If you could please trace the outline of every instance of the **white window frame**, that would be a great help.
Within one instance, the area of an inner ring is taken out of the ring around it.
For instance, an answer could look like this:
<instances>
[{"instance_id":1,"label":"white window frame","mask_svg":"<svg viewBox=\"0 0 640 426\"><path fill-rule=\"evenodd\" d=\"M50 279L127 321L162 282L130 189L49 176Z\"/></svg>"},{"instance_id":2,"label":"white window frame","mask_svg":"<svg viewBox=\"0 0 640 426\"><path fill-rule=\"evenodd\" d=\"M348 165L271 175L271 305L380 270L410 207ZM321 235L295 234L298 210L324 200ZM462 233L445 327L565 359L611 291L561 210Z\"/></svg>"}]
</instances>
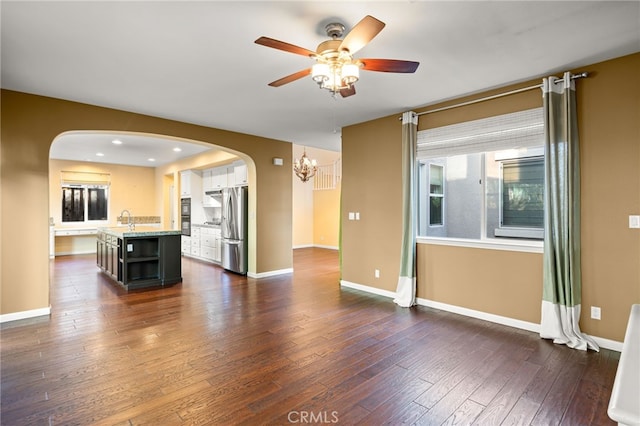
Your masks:
<instances>
[{"instance_id":1,"label":"white window frame","mask_svg":"<svg viewBox=\"0 0 640 426\"><path fill-rule=\"evenodd\" d=\"M526 161L533 161L542 160L544 163L544 154L542 151L542 156L538 155L524 156L515 158L495 159L500 162L499 200L499 227L494 229L494 235L497 237L503 237L529 239L544 239L544 227L527 227L505 226L503 213L504 207L503 197L504 195L504 180L503 167L505 163L513 164L517 163L519 164Z\"/></svg>"},{"instance_id":2,"label":"white window frame","mask_svg":"<svg viewBox=\"0 0 640 426\"><path fill-rule=\"evenodd\" d=\"M445 189L446 180L445 169L445 165L441 164L433 163L427 163L429 167L428 180L429 191L428 194L428 202L429 210L428 221L427 226L433 228L441 228L445 226L445 195L446 187ZM441 169L442 187L442 194L431 193L431 175L432 177L431 168L433 167L438 167ZM431 208L430 210L432 196L433 197L441 198L441 204L440 208L441 212L442 223L438 224L432 224L431 221Z\"/></svg>"}]
</instances>

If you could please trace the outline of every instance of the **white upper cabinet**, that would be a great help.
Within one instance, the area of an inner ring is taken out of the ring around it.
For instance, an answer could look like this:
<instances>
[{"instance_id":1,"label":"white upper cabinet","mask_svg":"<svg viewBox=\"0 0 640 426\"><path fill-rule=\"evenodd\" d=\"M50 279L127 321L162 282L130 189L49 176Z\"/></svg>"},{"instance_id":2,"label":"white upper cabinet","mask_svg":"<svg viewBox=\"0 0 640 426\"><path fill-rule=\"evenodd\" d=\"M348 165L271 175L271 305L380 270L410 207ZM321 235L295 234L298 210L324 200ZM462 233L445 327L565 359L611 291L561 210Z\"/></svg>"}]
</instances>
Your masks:
<instances>
[{"instance_id":1,"label":"white upper cabinet","mask_svg":"<svg viewBox=\"0 0 640 426\"><path fill-rule=\"evenodd\" d=\"M217 167L212 170L213 174L212 175L212 189L220 189L224 188L228 186L227 179L227 171L226 167Z\"/></svg>"},{"instance_id":2,"label":"white upper cabinet","mask_svg":"<svg viewBox=\"0 0 640 426\"><path fill-rule=\"evenodd\" d=\"M224 188L248 184L247 167L244 161L240 160L230 164L206 169L197 175L198 182L201 182L202 199L205 206L209 206L210 197L205 196L205 192L210 191L220 190ZM181 171L181 197L194 197L193 191L197 190L193 188L193 170Z\"/></svg>"},{"instance_id":3,"label":"white upper cabinet","mask_svg":"<svg viewBox=\"0 0 640 426\"><path fill-rule=\"evenodd\" d=\"M180 172L180 193L182 198L186 198L191 197L191 182L192 172L189 170Z\"/></svg>"},{"instance_id":4,"label":"white upper cabinet","mask_svg":"<svg viewBox=\"0 0 640 426\"><path fill-rule=\"evenodd\" d=\"M248 184L247 165L243 161L239 161L234 163L234 169L235 185L244 185Z\"/></svg>"},{"instance_id":5,"label":"white upper cabinet","mask_svg":"<svg viewBox=\"0 0 640 426\"><path fill-rule=\"evenodd\" d=\"M213 190L214 189L213 182L213 169L207 169L203 171L202 180L202 188L204 192Z\"/></svg>"}]
</instances>

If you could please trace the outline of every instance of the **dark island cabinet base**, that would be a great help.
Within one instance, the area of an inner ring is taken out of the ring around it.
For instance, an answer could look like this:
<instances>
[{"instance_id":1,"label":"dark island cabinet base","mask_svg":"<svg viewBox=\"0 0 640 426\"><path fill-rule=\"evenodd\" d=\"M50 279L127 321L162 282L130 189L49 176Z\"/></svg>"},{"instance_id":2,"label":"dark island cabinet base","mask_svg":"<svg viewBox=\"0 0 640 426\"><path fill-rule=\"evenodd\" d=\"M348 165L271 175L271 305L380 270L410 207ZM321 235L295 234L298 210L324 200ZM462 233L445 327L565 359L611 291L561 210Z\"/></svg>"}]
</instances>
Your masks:
<instances>
[{"instance_id":1,"label":"dark island cabinet base","mask_svg":"<svg viewBox=\"0 0 640 426\"><path fill-rule=\"evenodd\" d=\"M102 271L116 282L128 290L153 287L159 287L172 285L182 281L181 270L181 236L173 234L167 235L120 236L116 233L99 231L97 238L97 265Z\"/></svg>"}]
</instances>

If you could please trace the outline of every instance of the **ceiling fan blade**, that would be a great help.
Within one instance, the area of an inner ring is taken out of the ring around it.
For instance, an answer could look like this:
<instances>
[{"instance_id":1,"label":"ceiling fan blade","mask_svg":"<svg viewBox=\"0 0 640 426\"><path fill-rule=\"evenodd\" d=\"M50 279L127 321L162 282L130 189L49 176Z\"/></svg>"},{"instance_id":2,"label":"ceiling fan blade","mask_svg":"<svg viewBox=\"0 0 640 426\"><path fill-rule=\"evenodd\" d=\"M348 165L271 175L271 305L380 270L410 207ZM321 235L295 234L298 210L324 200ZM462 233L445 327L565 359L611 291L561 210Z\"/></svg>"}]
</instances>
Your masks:
<instances>
[{"instance_id":1,"label":"ceiling fan blade","mask_svg":"<svg viewBox=\"0 0 640 426\"><path fill-rule=\"evenodd\" d=\"M341 89L339 92L343 98L357 94L356 93L355 87L353 84L348 87L349 88Z\"/></svg>"},{"instance_id":2,"label":"ceiling fan blade","mask_svg":"<svg viewBox=\"0 0 640 426\"><path fill-rule=\"evenodd\" d=\"M275 87L279 87L302 78L311 74L311 68L307 68L307 69L299 71L275 81L269 83L269 86Z\"/></svg>"},{"instance_id":3,"label":"ceiling fan blade","mask_svg":"<svg viewBox=\"0 0 640 426\"><path fill-rule=\"evenodd\" d=\"M305 56L309 57L315 56L316 52L288 43L267 37L262 36L256 40L255 39L255 43L268 47L281 50L288 52Z\"/></svg>"},{"instance_id":4,"label":"ceiling fan blade","mask_svg":"<svg viewBox=\"0 0 640 426\"><path fill-rule=\"evenodd\" d=\"M384 27L386 24L371 16L367 15L351 29L351 30L344 38L340 46L339 50L348 50L352 55L371 41Z\"/></svg>"},{"instance_id":5,"label":"ceiling fan blade","mask_svg":"<svg viewBox=\"0 0 640 426\"><path fill-rule=\"evenodd\" d=\"M387 59L358 59L363 64L361 69L369 71L387 72L398 73L411 73L415 72L419 65L419 62Z\"/></svg>"}]
</instances>

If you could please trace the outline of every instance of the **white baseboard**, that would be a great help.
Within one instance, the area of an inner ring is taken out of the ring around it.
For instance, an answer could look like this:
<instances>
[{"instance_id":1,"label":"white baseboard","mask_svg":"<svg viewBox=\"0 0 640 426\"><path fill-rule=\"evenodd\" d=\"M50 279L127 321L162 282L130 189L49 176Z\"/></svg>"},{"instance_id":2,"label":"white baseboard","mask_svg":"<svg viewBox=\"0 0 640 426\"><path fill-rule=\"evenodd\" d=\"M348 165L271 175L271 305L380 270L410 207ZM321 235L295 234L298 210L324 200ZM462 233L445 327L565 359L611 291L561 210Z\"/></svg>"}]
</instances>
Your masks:
<instances>
[{"instance_id":1,"label":"white baseboard","mask_svg":"<svg viewBox=\"0 0 640 426\"><path fill-rule=\"evenodd\" d=\"M612 350L619 352L622 352L623 344L623 342L620 342L590 335L589 336L594 339L597 344L602 348Z\"/></svg>"},{"instance_id":2,"label":"white baseboard","mask_svg":"<svg viewBox=\"0 0 640 426\"><path fill-rule=\"evenodd\" d=\"M478 319L529 331L539 333L540 329L540 325L538 324L484 312L447 304L426 299L419 298L415 299L418 305L425 306Z\"/></svg>"},{"instance_id":3,"label":"white baseboard","mask_svg":"<svg viewBox=\"0 0 640 426\"><path fill-rule=\"evenodd\" d=\"M321 245L315 244L308 244L306 245L297 245L292 247L293 249L312 248L319 248L335 250L339 250L338 246Z\"/></svg>"},{"instance_id":4,"label":"white baseboard","mask_svg":"<svg viewBox=\"0 0 640 426\"><path fill-rule=\"evenodd\" d=\"M277 270L258 273L253 273L250 272L246 275L251 278L264 278L281 275L293 273L293 268L287 268L285 269Z\"/></svg>"},{"instance_id":5,"label":"white baseboard","mask_svg":"<svg viewBox=\"0 0 640 426\"><path fill-rule=\"evenodd\" d=\"M317 244L313 247L320 248L334 250L339 250L339 248L338 246L320 245Z\"/></svg>"},{"instance_id":6,"label":"white baseboard","mask_svg":"<svg viewBox=\"0 0 640 426\"><path fill-rule=\"evenodd\" d=\"M540 329L540 325L538 324L502 316L457 306L421 298L417 298L415 302L419 305L478 319L529 331L539 333ZM364 285L341 280L341 286L395 299L395 292ZM620 352L624 343L590 335L601 348L608 349Z\"/></svg>"},{"instance_id":7,"label":"white baseboard","mask_svg":"<svg viewBox=\"0 0 640 426\"><path fill-rule=\"evenodd\" d=\"M378 295L391 298L391 299L395 298L395 293L387 290L380 289L373 287L355 283L343 280L341 280L340 283L341 286L358 290Z\"/></svg>"},{"instance_id":8,"label":"white baseboard","mask_svg":"<svg viewBox=\"0 0 640 426\"><path fill-rule=\"evenodd\" d=\"M55 257L61 256L76 255L92 254L96 254L96 250L86 250L82 251L64 252L56 252L54 256Z\"/></svg>"},{"instance_id":9,"label":"white baseboard","mask_svg":"<svg viewBox=\"0 0 640 426\"><path fill-rule=\"evenodd\" d=\"M0 315L0 323L2 323L32 318L43 316L47 316L51 314L51 307L50 307L36 309L32 310L18 312Z\"/></svg>"}]
</instances>

